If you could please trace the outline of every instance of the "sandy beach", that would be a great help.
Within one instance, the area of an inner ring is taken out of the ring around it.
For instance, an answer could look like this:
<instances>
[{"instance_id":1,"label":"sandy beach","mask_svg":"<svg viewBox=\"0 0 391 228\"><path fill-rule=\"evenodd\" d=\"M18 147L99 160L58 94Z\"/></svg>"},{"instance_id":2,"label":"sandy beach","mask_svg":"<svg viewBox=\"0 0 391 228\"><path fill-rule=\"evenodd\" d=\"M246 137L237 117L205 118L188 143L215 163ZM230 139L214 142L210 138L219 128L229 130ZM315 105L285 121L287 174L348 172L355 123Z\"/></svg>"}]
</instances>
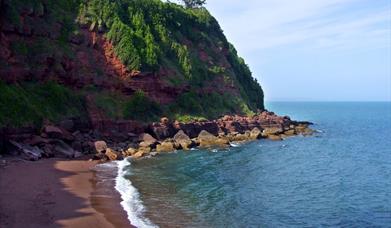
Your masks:
<instances>
[{"instance_id":1,"label":"sandy beach","mask_svg":"<svg viewBox=\"0 0 391 228\"><path fill-rule=\"evenodd\" d=\"M120 195L113 190L110 195L97 195L94 188L95 182L93 169L97 162L83 160L45 159L34 162L12 159L1 159L6 161L5 166L3 160L0 169L0 227L111 227L131 227L127 219L126 213L119 204L120 200Z\"/></svg>"}]
</instances>

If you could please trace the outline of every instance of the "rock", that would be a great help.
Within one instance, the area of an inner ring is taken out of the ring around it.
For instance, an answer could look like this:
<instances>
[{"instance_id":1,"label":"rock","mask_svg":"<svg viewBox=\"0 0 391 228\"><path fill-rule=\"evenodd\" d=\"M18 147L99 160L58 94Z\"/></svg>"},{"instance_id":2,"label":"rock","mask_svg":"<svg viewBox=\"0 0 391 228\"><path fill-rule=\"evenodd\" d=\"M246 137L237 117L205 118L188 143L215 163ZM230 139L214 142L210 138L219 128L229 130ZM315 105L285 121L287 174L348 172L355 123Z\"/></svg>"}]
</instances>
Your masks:
<instances>
[{"instance_id":1,"label":"rock","mask_svg":"<svg viewBox=\"0 0 391 228\"><path fill-rule=\"evenodd\" d=\"M262 133L260 129L256 127L252 129L250 133L250 139L254 140L259 139L262 135Z\"/></svg>"},{"instance_id":2,"label":"rock","mask_svg":"<svg viewBox=\"0 0 391 228\"><path fill-rule=\"evenodd\" d=\"M281 136L277 135L268 135L267 138L271 140L276 141L282 140Z\"/></svg>"},{"instance_id":3,"label":"rock","mask_svg":"<svg viewBox=\"0 0 391 228\"><path fill-rule=\"evenodd\" d=\"M9 142L13 147L14 145L15 149L19 151L26 160L29 160L34 161L38 160L42 157L43 151L37 147L33 147L29 145L24 144L15 142L15 141L10 140Z\"/></svg>"},{"instance_id":4,"label":"rock","mask_svg":"<svg viewBox=\"0 0 391 228\"><path fill-rule=\"evenodd\" d=\"M295 130L293 129L291 129L286 131L285 130L284 135L289 136L291 136L295 135Z\"/></svg>"},{"instance_id":5,"label":"rock","mask_svg":"<svg viewBox=\"0 0 391 228\"><path fill-rule=\"evenodd\" d=\"M44 133L50 138L55 138L59 139L63 137L63 131L59 128L55 126L49 125L48 125L43 128L43 133Z\"/></svg>"},{"instance_id":6,"label":"rock","mask_svg":"<svg viewBox=\"0 0 391 228\"><path fill-rule=\"evenodd\" d=\"M153 157L157 156L159 153L157 152L151 152L149 155Z\"/></svg>"},{"instance_id":7,"label":"rock","mask_svg":"<svg viewBox=\"0 0 391 228\"><path fill-rule=\"evenodd\" d=\"M163 117L160 119L160 123L165 125L169 124L169 119L167 117Z\"/></svg>"},{"instance_id":8,"label":"rock","mask_svg":"<svg viewBox=\"0 0 391 228\"><path fill-rule=\"evenodd\" d=\"M263 138L264 137L268 137L270 135L274 135L279 134L283 132L283 129L280 127L268 127L264 129L262 133Z\"/></svg>"},{"instance_id":9,"label":"rock","mask_svg":"<svg viewBox=\"0 0 391 228\"><path fill-rule=\"evenodd\" d=\"M136 153L132 155L132 157L137 159L149 154L151 152L151 148L149 147L142 147L138 149Z\"/></svg>"},{"instance_id":10,"label":"rock","mask_svg":"<svg viewBox=\"0 0 391 228\"><path fill-rule=\"evenodd\" d=\"M106 148L107 150L107 145L105 141L95 141L94 144L95 149L97 153L100 153L105 152Z\"/></svg>"},{"instance_id":11,"label":"rock","mask_svg":"<svg viewBox=\"0 0 391 228\"><path fill-rule=\"evenodd\" d=\"M201 147L221 146L225 146L229 144L229 142L227 139L223 138L219 138L204 130L202 130L198 136L198 138L197 138L199 142Z\"/></svg>"},{"instance_id":12,"label":"rock","mask_svg":"<svg viewBox=\"0 0 391 228\"><path fill-rule=\"evenodd\" d=\"M156 151L159 152L170 152L175 150L174 145L175 144L171 141L168 140L163 142L162 143L157 145L156 147Z\"/></svg>"},{"instance_id":13,"label":"rock","mask_svg":"<svg viewBox=\"0 0 391 228\"><path fill-rule=\"evenodd\" d=\"M60 127L68 131L71 131L72 132L74 128L74 123L72 119L68 119L61 121L59 124Z\"/></svg>"},{"instance_id":14,"label":"rock","mask_svg":"<svg viewBox=\"0 0 391 228\"><path fill-rule=\"evenodd\" d=\"M119 153L115 151L110 148L107 148L105 152L105 154L109 159L109 160L113 161L118 159L119 157Z\"/></svg>"},{"instance_id":15,"label":"rock","mask_svg":"<svg viewBox=\"0 0 391 228\"><path fill-rule=\"evenodd\" d=\"M142 153L147 154L151 152L151 148L149 147L141 147L139 148L138 148L137 152L144 152Z\"/></svg>"},{"instance_id":16,"label":"rock","mask_svg":"<svg viewBox=\"0 0 391 228\"><path fill-rule=\"evenodd\" d=\"M184 133L183 130L181 130L177 132L173 138L175 142L179 144L181 148L181 149L188 150L192 147L193 143L189 136Z\"/></svg>"},{"instance_id":17,"label":"rock","mask_svg":"<svg viewBox=\"0 0 391 228\"><path fill-rule=\"evenodd\" d=\"M48 158L53 157L54 157L54 146L50 144L45 144L43 148L42 147L44 154L43 152L43 156Z\"/></svg>"},{"instance_id":18,"label":"rock","mask_svg":"<svg viewBox=\"0 0 391 228\"><path fill-rule=\"evenodd\" d=\"M130 146L127 150L122 153L124 158L125 157L126 157L134 155L137 151L137 150L131 147Z\"/></svg>"},{"instance_id":19,"label":"rock","mask_svg":"<svg viewBox=\"0 0 391 228\"><path fill-rule=\"evenodd\" d=\"M81 152L77 151L75 151L74 158L78 158L83 156L83 154Z\"/></svg>"},{"instance_id":20,"label":"rock","mask_svg":"<svg viewBox=\"0 0 391 228\"><path fill-rule=\"evenodd\" d=\"M55 140L54 143L54 152L56 152L56 155L65 156L67 158L73 158L75 154L75 150L67 144L64 142L60 140Z\"/></svg>"},{"instance_id":21,"label":"rock","mask_svg":"<svg viewBox=\"0 0 391 228\"><path fill-rule=\"evenodd\" d=\"M141 134L139 138L141 142L139 145L141 147L153 147L157 142L157 140L149 134L148 133L144 133L142 134Z\"/></svg>"},{"instance_id":22,"label":"rock","mask_svg":"<svg viewBox=\"0 0 391 228\"><path fill-rule=\"evenodd\" d=\"M131 156L136 159L137 159L142 157L146 154L142 151L139 151L133 155Z\"/></svg>"},{"instance_id":23,"label":"rock","mask_svg":"<svg viewBox=\"0 0 391 228\"><path fill-rule=\"evenodd\" d=\"M30 145L34 146L36 145L40 145L47 144L51 141L48 139L44 138L40 136L35 135L33 136L29 139L24 142L28 143Z\"/></svg>"}]
</instances>

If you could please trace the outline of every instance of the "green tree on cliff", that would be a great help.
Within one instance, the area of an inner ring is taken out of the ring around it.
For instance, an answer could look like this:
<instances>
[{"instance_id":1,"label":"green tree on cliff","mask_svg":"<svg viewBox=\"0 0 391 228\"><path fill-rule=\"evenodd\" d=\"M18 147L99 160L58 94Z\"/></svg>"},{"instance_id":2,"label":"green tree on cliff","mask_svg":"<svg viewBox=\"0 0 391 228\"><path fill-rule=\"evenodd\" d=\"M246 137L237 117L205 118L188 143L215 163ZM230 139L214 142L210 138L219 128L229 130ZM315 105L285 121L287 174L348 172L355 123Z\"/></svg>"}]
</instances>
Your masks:
<instances>
[{"instance_id":1,"label":"green tree on cliff","mask_svg":"<svg viewBox=\"0 0 391 228\"><path fill-rule=\"evenodd\" d=\"M206 2L206 0L182 0L186 7L189 8L197 8L203 6Z\"/></svg>"}]
</instances>

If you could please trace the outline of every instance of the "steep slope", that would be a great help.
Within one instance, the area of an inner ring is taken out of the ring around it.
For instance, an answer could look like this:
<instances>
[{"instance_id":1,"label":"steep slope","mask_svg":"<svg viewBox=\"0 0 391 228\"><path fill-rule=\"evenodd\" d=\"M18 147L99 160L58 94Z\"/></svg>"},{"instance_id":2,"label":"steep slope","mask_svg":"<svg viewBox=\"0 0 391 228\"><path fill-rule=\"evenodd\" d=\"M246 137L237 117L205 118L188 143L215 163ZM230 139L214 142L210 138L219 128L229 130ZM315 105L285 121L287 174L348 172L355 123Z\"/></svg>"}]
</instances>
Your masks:
<instances>
[{"instance_id":1,"label":"steep slope","mask_svg":"<svg viewBox=\"0 0 391 228\"><path fill-rule=\"evenodd\" d=\"M0 44L0 126L34 124L46 119L57 121L70 116L91 116L90 106L99 113L100 118L141 120L148 121L153 120L163 115L182 120L197 118L215 118L226 113L239 113L250 114L258 109L263 110L263 91L251 74L250 70L226 39L218 23L206 9L187 9L172 3L164 3L158 0L1 0ZM48 101L53 93L57 93L56 101Z\"/></svg>"}]
</instances>

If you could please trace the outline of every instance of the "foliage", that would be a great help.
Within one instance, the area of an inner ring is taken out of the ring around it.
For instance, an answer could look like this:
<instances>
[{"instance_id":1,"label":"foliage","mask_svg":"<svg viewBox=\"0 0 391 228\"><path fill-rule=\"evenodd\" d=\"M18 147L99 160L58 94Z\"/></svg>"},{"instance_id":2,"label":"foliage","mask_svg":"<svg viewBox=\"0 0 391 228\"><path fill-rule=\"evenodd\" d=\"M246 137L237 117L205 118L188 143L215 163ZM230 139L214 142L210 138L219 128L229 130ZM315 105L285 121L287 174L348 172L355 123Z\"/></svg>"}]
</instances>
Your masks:
<instances>
[{"instance_id":1,"label":"foliage","mask_svg":"<svg viewBox=\"0 0 391 228\"><path fill-rule=\"evenodd\" d=\"M203 6L206 2L206 0L182 0L186 7L189 8L194 8Z\"/></svg>"},{"instance_id":2,"label":"foliage","mask_svg":"<svg viewBox=\"0 0 391 228\"><path fill-rule=\"evenodd\" d=\"M145 121L149 121L158 119L162 112L158 104L147 97L143 91L140 90L135 92L130 99L125 102L124 107L124 112L123 114L125 118L133 119L138 120Z\"/></svg>"},{"instance_id":3,"label":"foliage","mask_svg":"<svg viewBox=\"0 0 391 228\"><path fill-rule=\"evenodd\" d=\"M38 125L45 119L55 122L67 117L82 116L86 116L86 112L83 97L67 88L54 82L48 82L41 84L32 83L17 85L9 85L0 81L0 126L13 126Z\"/></svg>"}]
</instances>

